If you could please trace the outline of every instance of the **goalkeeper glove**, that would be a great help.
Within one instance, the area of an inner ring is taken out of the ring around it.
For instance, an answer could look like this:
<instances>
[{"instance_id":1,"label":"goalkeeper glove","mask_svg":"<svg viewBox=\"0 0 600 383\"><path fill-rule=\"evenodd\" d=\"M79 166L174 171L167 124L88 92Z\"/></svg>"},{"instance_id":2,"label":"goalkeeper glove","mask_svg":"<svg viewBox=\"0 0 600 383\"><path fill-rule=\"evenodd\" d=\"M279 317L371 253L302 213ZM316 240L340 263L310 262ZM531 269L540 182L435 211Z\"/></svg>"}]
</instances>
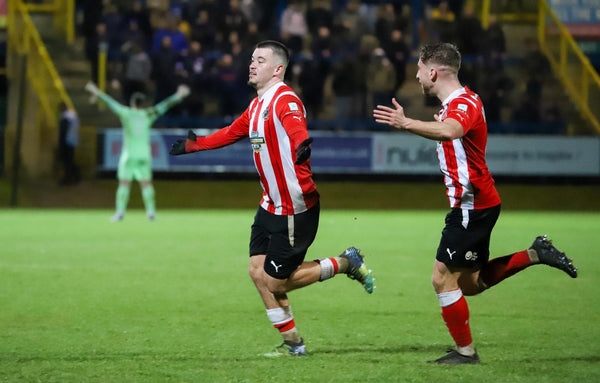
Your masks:
<instances>
[{"instance_id":1,"label":"goalkeeper glove","mask_svg":"<svg viewBox=\"0 0 600 383\"><path fill-rule=\"evenodd\" d=\"M311 148L310 146L313 141L313 138L309 138L305 140L297 147L296 152L296 159L295 163L296 165L300 165L307 161L310 157L311 153Z\"/></svg>"},{"instance_id":2,"label":"goalkeeper glove","mask_svg":"<svg viewBox=\"0 0 600 383\"><path fill-rule=\"evenodd\" d=\"M187 139L180 139L175 142L172 146L170 150L170 155L179 155L188 153L196 151L195 147L197 135L191 130L189 129Z\"/></svg>"}]
</instances>

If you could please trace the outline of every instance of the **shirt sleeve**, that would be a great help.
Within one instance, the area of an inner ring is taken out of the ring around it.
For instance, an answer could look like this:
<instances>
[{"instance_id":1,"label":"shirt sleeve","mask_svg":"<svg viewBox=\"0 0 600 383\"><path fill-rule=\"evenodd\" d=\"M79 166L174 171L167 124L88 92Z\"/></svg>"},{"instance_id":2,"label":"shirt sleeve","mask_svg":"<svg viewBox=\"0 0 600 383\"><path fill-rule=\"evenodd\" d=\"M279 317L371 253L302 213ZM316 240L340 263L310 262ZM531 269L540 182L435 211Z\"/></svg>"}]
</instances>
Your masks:
<instances>
[{"instance_id":1,"label":"shirt sleeve","mask_svg":"<svg viewBox=\"0 0 600 383\"><path fill-rule=\"evenodd\" d=\"M244 138L249 136L249 124L248 109L230 125L219 130L207 136L201 137L197 137L196 142L196 150L207 150L220 148L234 143Z\"/></svg>"},{"instance_id":2,"label":"shirt sleeve","mask_svg":"<svg viewBox=\"0 0 600 383\"><path fill-rule=\"evenodd\" d=\"M165 113L172 107L182 101L176 94L172 94L172 95L163 100L157 104L153 107L154 113L149 113L150 117L154 120L161 116Z\"/></svg>"},{"instance_id":3,"label":"shirt sleeve","mask_svg":"<svg viewBox=\"0 0 600 383\"><path fill-rule=\"evenodd\" d=\"M115 113L120 116L126 111L127 107L126 107L107 94L102 92L98 92L98 97Z\"/></svg>"},{"instance_id":4,"label":"shirt sleeve","mask_svg":"<svg viewBox=\"0 0 600 383\"><path fill-rule=\"evenodd\" d=\"M291 140L292 148L297 148L300 143L309 138L307 127L306 112L302 103L297 97L290 94L282 96L277 102L276 110L278 117Z\"/></svg>"},{"instance_id":5,"label":"shirt sleeve","mask_svg":"<svg viewBox=\"0 0 600 383\"><path fill-rule=\"evenodd\" d=\"M476 113L476 108L467 101L466 101L459 98L452 101L448 106L448 110L444 119L452 118L460 123L463 128L465 135L473 124L472 121L474 113Z\"/></svg>"}]
</instances>

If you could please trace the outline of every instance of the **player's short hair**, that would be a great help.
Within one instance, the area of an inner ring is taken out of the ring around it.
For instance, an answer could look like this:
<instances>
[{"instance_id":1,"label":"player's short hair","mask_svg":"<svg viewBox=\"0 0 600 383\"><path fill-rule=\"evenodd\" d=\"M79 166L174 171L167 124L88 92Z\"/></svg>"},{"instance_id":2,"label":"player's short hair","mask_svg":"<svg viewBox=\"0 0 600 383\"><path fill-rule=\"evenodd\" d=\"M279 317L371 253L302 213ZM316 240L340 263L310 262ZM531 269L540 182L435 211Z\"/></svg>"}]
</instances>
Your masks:
<instances>
[{"instance_id":1,"label":"player's short hair","mask_svg":"<svg viewBox=\"0 0 600 383\"><path fill-rule=\"evenodd\" d=\"M461 65L461 55L458 49L454 44L448 43L437 43L425 44L420 48L419 58L425 65L430 63L448 67L452 69L458 73Z\"/></svg>"},{"instance_id":2,"label":"player's short hair","mask_svg":"<svg viewBox=\"0 0 600 383\"><path fill-rule=\"evenodd\" d=\"M287 47L282 43L278 41L274 40L265 40L256 44L255 48L268 48L272 50L273 54L281 60L283 65L287 68L289 61L289 51Z\"/></svg>"},{"instance_id":3,"label":"player's short hair","mask_svg":"<svg viewBox=\"0 0 600 383\"><path fill-rule=\"evenodd\" d=\"M145 101L147 97L144 93L140 92L135 92L131 95L130 100L130 105L137 108L141 107Z\"/></svg>"}]
</instances>

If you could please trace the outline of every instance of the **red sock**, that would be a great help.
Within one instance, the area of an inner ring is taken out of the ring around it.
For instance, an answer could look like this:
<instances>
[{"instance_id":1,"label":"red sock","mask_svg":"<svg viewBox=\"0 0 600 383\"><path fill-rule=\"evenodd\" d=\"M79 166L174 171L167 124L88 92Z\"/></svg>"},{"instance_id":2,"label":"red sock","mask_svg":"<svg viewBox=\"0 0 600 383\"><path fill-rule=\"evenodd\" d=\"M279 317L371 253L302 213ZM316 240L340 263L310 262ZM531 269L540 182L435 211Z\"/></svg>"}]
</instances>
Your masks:
<instances>
[{"instance_id":1,"label":"red sock","mask_svg":"<svg viewBox=\"0 0 600 383\"><path fill-rule=\"evenodd\" d=\"M274 324L274 327L281 333L289 331L295 328L295 324L294 319L292 319L288 321L283 323Z\"/></svg>"},{"instance_id":2,"label":"red sock","mask_svg":"<svg viewBox=\"0 0 600 383\"><path fill-rule=\"evenodd\" d=\"M514 254L496 258L489 261L480 271L480 278L487 287L491 287L497 284L503 280L532 265L532 263L529 257L527 250L523 250Z\"/></svg>"},{"instance_id":3,"label":"red sock","mask_svg":"<svg viewBox=\"0 0 600 383\"><path fill-rule=\"evenodd\" d=\"M462 347L466 347L472 343L472 337L469 322L469 309L465 297L461 296L459 300L448 306L442 308L442 316L449 331L457 346Z\"/></svg>"}]
</instances>

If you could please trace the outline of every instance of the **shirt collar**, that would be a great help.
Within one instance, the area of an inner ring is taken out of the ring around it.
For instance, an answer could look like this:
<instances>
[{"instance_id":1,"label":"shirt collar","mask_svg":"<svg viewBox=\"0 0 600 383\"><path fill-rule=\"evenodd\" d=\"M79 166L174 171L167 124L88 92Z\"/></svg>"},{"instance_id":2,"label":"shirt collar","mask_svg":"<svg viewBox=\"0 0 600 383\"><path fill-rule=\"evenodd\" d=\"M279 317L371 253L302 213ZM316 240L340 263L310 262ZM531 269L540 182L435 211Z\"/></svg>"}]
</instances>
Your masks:
<instances>
[{"instance_id":1,"label":"shirt collar","mask_svg":"<svg viewBox=\"0 0 600 383\"><path fill-rule=\"evenodd\" d=\"M453 99L457 97L462 94L466 93L466 87L460 87L462 88L457 89L450 94L442 103L443 106L445 106Z\"/></svg>"}]
</instances>

